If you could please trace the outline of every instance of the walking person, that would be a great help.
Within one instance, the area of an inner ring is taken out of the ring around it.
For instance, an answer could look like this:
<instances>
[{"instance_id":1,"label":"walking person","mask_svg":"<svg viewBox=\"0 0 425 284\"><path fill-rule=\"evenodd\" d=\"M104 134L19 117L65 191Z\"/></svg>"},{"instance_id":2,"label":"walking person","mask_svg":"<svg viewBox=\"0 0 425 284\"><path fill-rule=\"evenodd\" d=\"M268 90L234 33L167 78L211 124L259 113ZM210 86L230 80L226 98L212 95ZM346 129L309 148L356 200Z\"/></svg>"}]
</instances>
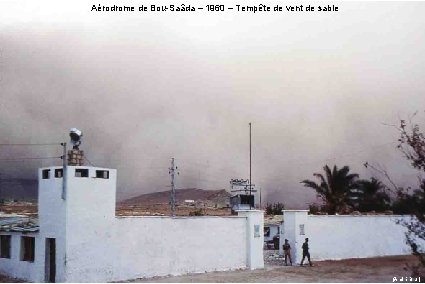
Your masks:
<instances>
[{"instance_id":1,"label":"walking person","mask_svg":"<svg viewBox=\"0 0 425 284\"><path fill-rule=\"evenodd\" d=\"M306 256L308 260L310 266L312 266L312 264L310 258L309 248L308 243L309 239L307 238L306 237L305 241L302 246L303 254L302 260L300 265L303 266L303 263Z\"/></svg>"},{"instance_id":2,"label":"walking person","mask_svg":"<svg viewBox=\"0 0 425 284\"><path fill-rule=\"evenodd\" d=\"M287 239L285 239L285 244L284 242L283 247L285 262L285 266L287 266L287 258L289 258L290 264L292 266L291 249L290 244L289 244Z\"/></svg>"}]
</instances>

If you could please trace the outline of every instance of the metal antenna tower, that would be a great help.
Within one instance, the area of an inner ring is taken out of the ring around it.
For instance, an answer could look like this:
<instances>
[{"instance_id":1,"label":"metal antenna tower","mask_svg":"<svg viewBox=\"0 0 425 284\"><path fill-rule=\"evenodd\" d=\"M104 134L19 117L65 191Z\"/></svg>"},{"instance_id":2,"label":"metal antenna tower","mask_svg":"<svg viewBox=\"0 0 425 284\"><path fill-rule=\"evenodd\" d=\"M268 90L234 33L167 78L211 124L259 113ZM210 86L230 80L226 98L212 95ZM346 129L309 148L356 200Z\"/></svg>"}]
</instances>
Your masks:
<instances>
[{"instance_id":1,"label":"metal antenna tower","mask_svg":"<svg viewBox=\"0 0 425 284\"><path fill-rule=\"evenodd\" d=\"M178 168L174 163L174 158L172 158L171 161L171 166L169 169L169 173L171 176L171 194L170 199L171 211L171 215L174 217L176 213L176 201L175 182L175 172ZM176 173L179 174L179 172Z\"/></svg>"}]
</instances>

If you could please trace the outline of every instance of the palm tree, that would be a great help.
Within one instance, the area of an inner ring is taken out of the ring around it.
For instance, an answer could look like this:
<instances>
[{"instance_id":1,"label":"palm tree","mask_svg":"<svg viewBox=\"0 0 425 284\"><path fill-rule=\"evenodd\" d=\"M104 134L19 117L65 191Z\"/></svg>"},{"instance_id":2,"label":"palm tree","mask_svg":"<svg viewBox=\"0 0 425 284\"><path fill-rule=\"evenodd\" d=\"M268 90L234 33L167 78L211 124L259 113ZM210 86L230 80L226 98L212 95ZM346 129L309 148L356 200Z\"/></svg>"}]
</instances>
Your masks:
<instances>
[{"instance_id":1,"label":"palm tree","mask_svg":"<svg viewBox=\"0 0 425 284\"><path fill-rule=\"evenodd\" d=\"M306 188L307 187L315 189L319 197L321 197L329 214L334 214L342 211L348 204L351 192L353 189L357 188L357 182L358 174L349 174L349 167L345 166L339 169L335 165L331 171L328 165L324 166L325 175L318 173L314 173L314 176L319 179L320 183L309 180L303 180L302 182Z\"/></svg>"},{"instance_id":2,"label":"palm tree","mask_svg":"<svg viewBox=\"0 0 425 284\"><path fill-rule=\"evenodd\" d=\"M373 177L369 180L362 180L358 181L359 187L358 210L362 212L372 211L373 210L378 212L382 212L389 209L391 200L390 196L385 192L386 188L384 184L377 179Z\"/></svg>"},{"instance_id":3,"label":"palm tree","mask_svg":"<svg viewBox=\"0 0 425 284\"><path fill-rule=\"evenodd\" d=\"M390 201L390 197L385 191L386 188L384 184L377 179L373 177L369 180L362 180L358 181L359 187L359 193L360 191L358 202L358 210L363 212L372 211L372 210L380 212L384 211L389 209Z\"/></svg>"}]
</instances>

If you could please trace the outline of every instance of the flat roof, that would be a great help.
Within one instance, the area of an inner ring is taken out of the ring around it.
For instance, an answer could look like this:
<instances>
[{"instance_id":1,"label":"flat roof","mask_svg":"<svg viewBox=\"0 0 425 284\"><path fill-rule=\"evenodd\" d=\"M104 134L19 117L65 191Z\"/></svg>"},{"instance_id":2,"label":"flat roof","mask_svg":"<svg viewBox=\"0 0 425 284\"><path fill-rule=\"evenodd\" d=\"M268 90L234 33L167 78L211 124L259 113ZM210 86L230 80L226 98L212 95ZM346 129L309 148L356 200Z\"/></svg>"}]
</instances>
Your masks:
<instances>
[{"instance_id":1,"label":"flat roof","mask_svg":"<svg viewBox=\"0 0 425 284\"><path fill-rule=\"evenodd\" d=\"M39 230L38 219L33 218L26 216L14 214L3 214L1 215L0 216L0 232L38 232Z\"/></svg>"},{"instance_id":2,"label":"flat roof","mask_svg":"<svg viewBox=\"0 0 425 284\"><path fill-rule=\"evenodd\" d=\"M82 165L84 166L65 166L68 168L79 168L90 169L94 169L111 170L115 170L117 169L110 168L98 167L90 166L86 166ZM64 167L62 166L46 166L48 167L43 167L39 168L40 170L47 169L61 169Z\"/></svg>"}]
</instances>

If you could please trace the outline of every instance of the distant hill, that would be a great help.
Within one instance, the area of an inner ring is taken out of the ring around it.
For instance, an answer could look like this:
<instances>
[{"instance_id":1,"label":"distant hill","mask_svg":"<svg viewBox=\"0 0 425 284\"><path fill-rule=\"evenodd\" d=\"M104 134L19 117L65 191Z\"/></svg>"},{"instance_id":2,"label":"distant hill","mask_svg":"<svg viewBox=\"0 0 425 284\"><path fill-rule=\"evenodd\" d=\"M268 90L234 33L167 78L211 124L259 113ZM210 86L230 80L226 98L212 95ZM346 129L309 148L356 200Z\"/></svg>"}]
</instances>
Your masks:
<instances>
[{"instance_id":1,"label":"distant hill","mask_svg":"<svg viewBox=\"0 0 425 284\"><path fill-rule=\"evenodd\" d=\"M186 200L193 200L196 202L200 202L212 205L225 206L228 202L230 195L226 190L205 190L193 188L187 189L176 189L176 200L177 204L182 204ZM144 194L119 202L120 205L143 205L164 204L168 204L170 200L170 191L163 191L161 192L156 192L152 193Z\"/></svg>"},{"instance_id":2,"label":"distant hill","mask_svg":"<svg viewBox=\"0 0 425 284\"><path fill-rule=\"evenodd\" d=\"M0 180L0 199L8 200L31 201L37 201L38 184L37 180L33 179L12 179L4 178Z\"/></svg>"}]
</instances>

